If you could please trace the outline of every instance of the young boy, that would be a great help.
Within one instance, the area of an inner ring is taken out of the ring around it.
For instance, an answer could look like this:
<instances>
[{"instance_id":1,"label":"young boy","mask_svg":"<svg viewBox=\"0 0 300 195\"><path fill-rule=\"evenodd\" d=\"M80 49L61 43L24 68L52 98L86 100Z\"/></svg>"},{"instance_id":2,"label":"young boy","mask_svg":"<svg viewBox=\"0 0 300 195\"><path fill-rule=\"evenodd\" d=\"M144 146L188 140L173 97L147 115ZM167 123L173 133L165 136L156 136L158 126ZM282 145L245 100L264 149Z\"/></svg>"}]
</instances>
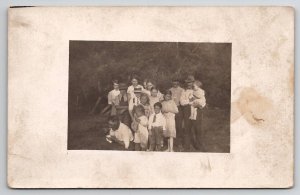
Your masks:
<instances>
[{"instance_id":1,"label":"young boy","mask_svg":"<svg viewBox=\"0 0 300 195\"><path fill-rule=\"evenodd\" d=\"M194 83L193 88L193 93L190 98L191 110L191 114L190 119L192 120L196 120L197 114L197 107L203 108L206 105L205 92L202 88L201 90L202 84L200 81L196 80Z\"/></svg>"},{"instance_id":2,"label":"young boy","mask_svg":"<svg viewBox=\"0 0 300 195\"><path fill-rule=\"evenodd\" d=\"M113 83L113 90L111 90L108 94L108 104L111 105L111 115L116 115L116 110L115 106L116 104L116 100L119 94L120 94L119 85L117 80L114 80Z\"/></svg>"},{"instance_id":3,"label":"young boy","mask_svg":"<svg viewBox=\"0 0 300 195\"><path fill-rule=\"evenodd\" d=\"M150 115L149 120L149 126L148 124L150 143L150 149L148 150L152 151L156 150L157 151L161 151L161 144L163 137L163 131L166 131L166 122L165 118L161 112L162 106L163 105L159 102L158 102L154 104L154 113Z\"/></svg>"}]
</instances>

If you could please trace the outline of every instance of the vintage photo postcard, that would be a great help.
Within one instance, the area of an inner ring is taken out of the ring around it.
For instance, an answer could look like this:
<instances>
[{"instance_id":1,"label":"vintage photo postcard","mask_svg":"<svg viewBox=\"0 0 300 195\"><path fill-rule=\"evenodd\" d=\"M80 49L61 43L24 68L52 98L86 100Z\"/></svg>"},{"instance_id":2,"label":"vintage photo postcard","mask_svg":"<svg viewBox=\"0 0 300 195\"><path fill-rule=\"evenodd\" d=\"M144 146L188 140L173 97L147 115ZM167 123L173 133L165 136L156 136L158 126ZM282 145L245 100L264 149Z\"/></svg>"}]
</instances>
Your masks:
<instances>
[{"instance_id":1,"label":"vintage photo postcard","mask_svg":"<svg viewBox=\"0 0 300 195\"><path fill-rule=\"evenodd\" d=\"M9 8L8 45L8 75L8 186L12 188L289 188L293 186L294 163L294 10L290 7L15 7Z\"/></svg>"}]
</instances>

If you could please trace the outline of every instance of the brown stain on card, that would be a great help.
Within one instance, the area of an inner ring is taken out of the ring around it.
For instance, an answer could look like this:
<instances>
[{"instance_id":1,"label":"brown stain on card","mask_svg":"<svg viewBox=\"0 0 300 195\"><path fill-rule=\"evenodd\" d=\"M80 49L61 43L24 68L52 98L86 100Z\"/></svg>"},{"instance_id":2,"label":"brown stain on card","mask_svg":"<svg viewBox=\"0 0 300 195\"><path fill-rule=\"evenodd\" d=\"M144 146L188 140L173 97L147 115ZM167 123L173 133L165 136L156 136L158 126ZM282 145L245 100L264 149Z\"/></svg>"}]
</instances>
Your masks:
<instances>
[{"instance_id":1,"label":"brown stain on card","mask_svg":"<svg viewBox=\"0 0 300 195\"><path fill-rule=\"evenodd\" d=\"M232 103L231 106L232 111L231 112L231 123L235 122L235 121L241 117L241 116L245 118L248 123L252 125L258 126L258 127L269 122L270 117L272 113L271 112L273 105L272 106L272 101L268 98L263 96L257 92L254 88L249 87L247 88L243 88L237 101Z\"/></svg>"},{"instance_id":2,"label":"brown stain on card","mask_svg":"<svg viewBox=\"0 0 300 195\"><path fill-rule=\"evenodd\" d=\"M25 28L29 28L30 26L31 25L27 22L26 22L20 18L16 18L16 19L11 21L10 25L12 26L10 27L19 28L20 27Z\"/></svg>"}]
</instances>

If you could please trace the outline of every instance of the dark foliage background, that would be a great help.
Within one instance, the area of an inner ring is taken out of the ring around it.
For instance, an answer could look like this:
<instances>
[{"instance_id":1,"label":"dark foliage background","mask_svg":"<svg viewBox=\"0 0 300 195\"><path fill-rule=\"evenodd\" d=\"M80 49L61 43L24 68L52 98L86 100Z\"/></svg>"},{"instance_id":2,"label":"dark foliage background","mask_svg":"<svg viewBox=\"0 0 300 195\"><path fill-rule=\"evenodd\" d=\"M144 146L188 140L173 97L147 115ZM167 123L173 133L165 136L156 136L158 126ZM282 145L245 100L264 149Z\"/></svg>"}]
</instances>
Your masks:
<instances>
[{"instance_id":1,"label":"dark foliage background","mask_svg":"<svg viewBox=\"0 0 300 195\"><path fill-rule=\"evenodd\" d=\"M193 75L203 83L203 87L206 92L207 103L211 107L218 107L229 111L230 106L231 80L231 43L197 43L175 42L141 42L97 41L70 41L69 66L69 108L79 104L88 110L94 105L99 95L105 98L112 87L112 80L117 79L124 82L130 83L130 76L133 74L138 74L141 83L145 78L155 81L161 92L171 87L171 79L178 76L183 82L189 73ZM103 101L103 104L107 102Z\"/></svg>"}]
</instances>

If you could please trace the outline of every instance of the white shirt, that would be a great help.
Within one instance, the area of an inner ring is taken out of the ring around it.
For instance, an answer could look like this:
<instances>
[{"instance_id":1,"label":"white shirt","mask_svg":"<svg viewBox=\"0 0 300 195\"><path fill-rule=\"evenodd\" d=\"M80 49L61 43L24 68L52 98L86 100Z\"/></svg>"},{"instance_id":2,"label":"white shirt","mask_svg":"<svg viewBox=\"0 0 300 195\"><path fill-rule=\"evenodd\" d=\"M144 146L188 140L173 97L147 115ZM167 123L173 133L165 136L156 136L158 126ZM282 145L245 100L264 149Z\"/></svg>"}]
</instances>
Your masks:
<instances>
[{"instance_id":1,"label":"white shirt","mask_svg":"<svg viewBox=\"0 0 300 195\"><path fill-rule=\"evenodd\" d=\"M115 102L115 101L117 97L120 93L120 91L118 90L113 89L113 90L108 93L108 104L116 103Z\"/></svg>"},{"instance_id":2,"label":"white shirt","mask_svg":"<svg viewBox=\"0 0 300 195\"><path fill-rule=\"evenodd\" d=\"M190 104L190 100L189 99L192 95L193 97L193 90L191 89L188 89L184 90L181 94L180 100L180 104L183 106L188 105Z\"/></svg>"},{"instance_id":3,"label":"white shirt","mask_svg":"<svg viewBox=\"0 0 300 195\"><path fill-rule=\"evenodd\" d=\"M153 127L163 127L163 130L166 130L166 122L165 118L161 112L157 114L154 113L150 115L148 124L148 128L151 129ZM156 119L154 123L153 121L154 117L156 114Z\"/></svg>"},{"instance_id":4,"label":"white shirt","mask_svg":"<svg viewBox=\"0 0 300 195\"><path fill-rule=\"evenodd\" d=\"M122 123L120 123L120 125L118 129L114 131L111 128L110 133L111 136L115 136L119 141L123 141L125 145L126 150L129 146L130 141L133 141L133 136L131 130L130 131L129 127Z\"/></svg>"}]
</instances>

